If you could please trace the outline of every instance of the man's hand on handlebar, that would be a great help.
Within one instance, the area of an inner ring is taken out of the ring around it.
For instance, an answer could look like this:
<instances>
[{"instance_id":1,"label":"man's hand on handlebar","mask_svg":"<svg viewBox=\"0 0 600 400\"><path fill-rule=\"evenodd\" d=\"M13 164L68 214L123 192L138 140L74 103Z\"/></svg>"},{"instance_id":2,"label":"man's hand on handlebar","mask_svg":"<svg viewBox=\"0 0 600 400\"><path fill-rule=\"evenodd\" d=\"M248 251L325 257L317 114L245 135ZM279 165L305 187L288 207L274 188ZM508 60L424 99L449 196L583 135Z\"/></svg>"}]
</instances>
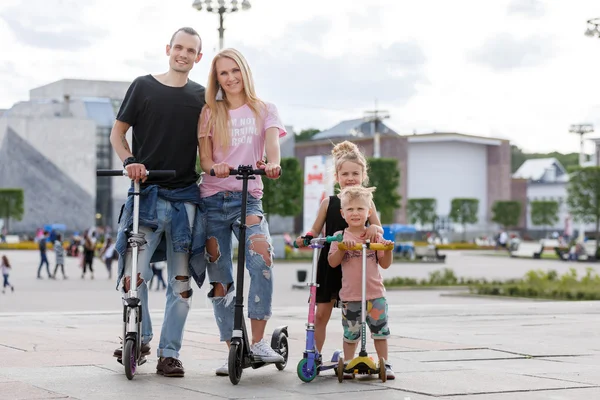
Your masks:
<instances>
[{"instance_id":1,"label":"man's hand on handlebar","mask_svg":"<svg viewBox=\"0 0 600 400\"><path fill-rule=\"evenodd\" d=\"M214 172L215 176L221 178L225 178L230 176L230 170L235 168L224 162L213 165L212 169L214 170Z\"/></svg>"},{"instance_id":2,"label":"man's hand on handlebar","mask_svg":"<svg viewBox=\"0 0 600 400\"><path fill-rule=\"evenodd\" d=\"M124 168L127 170L128 176L130 179L137 182L139 179L141 182L145 182L147 178L147 173L146 169L144 165L140 163L131 163L133 164L129 164Z\"/></svg>"}]
</instances>

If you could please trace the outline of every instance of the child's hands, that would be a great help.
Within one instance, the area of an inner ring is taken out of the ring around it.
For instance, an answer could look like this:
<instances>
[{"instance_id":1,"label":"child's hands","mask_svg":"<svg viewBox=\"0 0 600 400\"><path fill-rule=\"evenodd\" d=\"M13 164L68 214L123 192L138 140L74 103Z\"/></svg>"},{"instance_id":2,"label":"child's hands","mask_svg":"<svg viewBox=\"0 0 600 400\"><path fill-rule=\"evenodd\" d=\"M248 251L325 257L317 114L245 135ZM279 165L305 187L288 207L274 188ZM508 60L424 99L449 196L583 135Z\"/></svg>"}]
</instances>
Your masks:
<instances>
[{"instance_id":1,"label":"child's hands","mask_svg":"<svg viewBox=\"0 0 600 400\"><path fill-rule=\"evenodd\" d=\"M379 236L379 233L378 229L376 225L370 225L370 226L366 228L365 232L361 235L361 237L364 241L368 240L372 243L376 243Z\"/></svg>"},{"instance_id":2,"label":"child's hands","mask_svg":"<svg viewBox=\"0 0 600 400\"><path fill-rule=\"evenodd\" d=\"M300 236L298 237L297 237L295 241L297 248L300 248L305 247L304 243L304 239Z\"/></svg>"},{"instance_id":3,"label":"child's hands","mask_svg":"<svg viewBox=\"0 0 600 400\"><path fill-rule=\"evenodd\" d=\"M387 246L388 245L393 245L394 243L394 241L383 239L380 243Z\"/></svg>"}]
</instances>

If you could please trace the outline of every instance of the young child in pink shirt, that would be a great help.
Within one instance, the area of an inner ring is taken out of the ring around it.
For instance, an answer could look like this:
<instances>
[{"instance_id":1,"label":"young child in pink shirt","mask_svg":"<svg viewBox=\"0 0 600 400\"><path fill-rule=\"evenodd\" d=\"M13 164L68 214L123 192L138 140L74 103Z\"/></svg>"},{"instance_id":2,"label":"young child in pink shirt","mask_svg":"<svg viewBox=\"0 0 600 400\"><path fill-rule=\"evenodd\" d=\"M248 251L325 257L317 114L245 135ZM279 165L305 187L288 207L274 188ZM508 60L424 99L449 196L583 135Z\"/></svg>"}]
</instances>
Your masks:
<instances>
[{"instance_id":1,"label":"young child in pink shirt","mask_svg":"<svg viewBox=\"0 0 600 400\"><path fill-rule=\"evenodd\" d=\"M362 267L362 251L339 249L338 242L333 242L330 249L328 259L330 265L335 267L341 264L342 272L342 288L339 294L342 305L342 323L344 330L344 342L343 347L345 360L353 359L361 334ZM378 265L385 269L391 265L393 256L392 250L380 251L367 250L366 281L366 321L374 340L374 344L378 357L386 360L387 379L396 379L392 367L388 362L388 350L387 339L390 334L387 315L387 303L385 297L385 289ZM360 186L351 186L342 190L339 195L341 202L341 213L349 227L337 233L343 233L343 242L346 247L351 248L356 244L363 243L361 237L367 229L365 224L370 215L374 188L367 188ZM376 243L391 244L394 243L379 237Z\"/></svg>"}]
</instances>

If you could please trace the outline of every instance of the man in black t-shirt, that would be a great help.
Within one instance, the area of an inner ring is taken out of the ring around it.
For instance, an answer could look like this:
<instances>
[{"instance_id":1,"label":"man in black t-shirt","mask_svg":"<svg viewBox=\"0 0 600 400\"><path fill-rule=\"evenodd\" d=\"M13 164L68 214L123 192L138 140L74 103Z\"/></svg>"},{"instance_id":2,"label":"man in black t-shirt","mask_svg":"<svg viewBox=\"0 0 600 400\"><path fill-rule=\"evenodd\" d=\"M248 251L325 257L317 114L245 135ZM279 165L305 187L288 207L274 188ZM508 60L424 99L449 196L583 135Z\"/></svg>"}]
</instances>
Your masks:
<instances>
[{"instance_id":1,"label":"man in black t-shirt","mask_svg":"<svg viewBox=\"0 0 600 400\"><path fill-rule=\"evenodd\" d=\"M182 28L175 32L166 48L166 53L169 57L169 70L164 74L142 76L135 79L129 88L117 116L110 138L112 146L123 162L130 179L142 181L142 193L140 197L140 221L139 232L144 235L146 243L140 250L138 261L138 294L142 304L142 355L150 354L150 341L153 335L148 306L148 283L152 276L150 261L161 240L166 241L168 285L164 319L158 350L157 373L166 376L184 376L184 370L179 356L185 323L189 309L192 292L188 266L190 254L192 230L200 200L195 165L198 152L197 128L199 115L204 104L204 87L188 79L189 72L201 58L201 38L193 28ZM121 220L117 240L117 250L121 252L123 262L119 262L119 280L123 292L129 291L131 270L131 252L125 253L125 245L130 229L132 196L129 196ZM146 170L176 170L175 178L152 179L146 183ZM133 128L131 150L125 136L130 127ZM114 352L115 357L122 358L122 347Z\"/></svg>"}]
</instances>

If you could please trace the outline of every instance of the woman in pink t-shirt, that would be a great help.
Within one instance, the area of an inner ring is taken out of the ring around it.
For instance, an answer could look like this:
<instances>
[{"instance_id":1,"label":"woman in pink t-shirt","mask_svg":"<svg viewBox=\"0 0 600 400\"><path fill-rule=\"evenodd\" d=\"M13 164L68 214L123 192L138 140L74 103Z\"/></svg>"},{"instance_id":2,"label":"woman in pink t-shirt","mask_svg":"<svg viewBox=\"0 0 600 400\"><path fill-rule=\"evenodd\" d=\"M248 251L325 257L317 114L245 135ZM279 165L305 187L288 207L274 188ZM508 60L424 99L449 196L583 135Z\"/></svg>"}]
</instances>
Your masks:
<instances>
[{"instance_id":1,"label":"woman in pink t-shirt","mask_svg":"<svg viewBox=\"0 0 600 400\"><path fill-rule=\"evenodd\" d=\"M229 174L230 169L243 165L255 165L265 169L267 178L276 179L280 172L280 153L279 138L286 133L275 106L260 100L256 95L251 71L243 55L235 49L225 49L218 53L212 62L206 90L206 105L202 111L198 129L201 167L205 172L200 190L207 214L206 248L209 259L207 270L212 287L208 297L212 299L216 321L220 331L221 341L229 343L232 336L235 293L234 289L231 240L234 233L238 238L241 212L242 182ZM246 257L246 264L250 277L248 316L251 320L252 339L251 352L267 362L284 362L283 357L274 351L264 337L266 324L271 314L273 283L273 250L267 223L262 206L263 185L260 175L248 182ZM227 362L215 372L223 376L228 375ZM267 162L263 163L263 157L266 152ZM215 176L208 174L213 168Z\"/></svg>"}]
</instances>

